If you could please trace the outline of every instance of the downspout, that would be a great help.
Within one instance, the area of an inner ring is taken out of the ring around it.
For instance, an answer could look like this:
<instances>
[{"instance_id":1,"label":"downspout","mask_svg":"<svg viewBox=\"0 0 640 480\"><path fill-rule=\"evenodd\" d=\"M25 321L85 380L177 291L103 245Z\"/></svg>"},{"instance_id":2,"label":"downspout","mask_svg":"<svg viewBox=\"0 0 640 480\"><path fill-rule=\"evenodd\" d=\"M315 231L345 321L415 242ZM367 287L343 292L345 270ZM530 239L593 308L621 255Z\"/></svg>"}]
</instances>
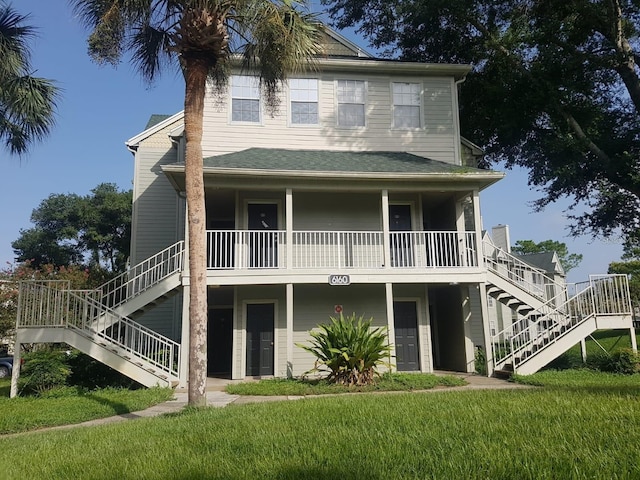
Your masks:
<instances>
[{"instance_id":1,"label":"downspout","mask_svg":"<svg viewBox=\"0 0 640 480\"><path fill-rule=\"evenodd\" d=\"M453 103L452 107L455 113L455 117L454 128L456 133L455 137L454 148L454 154L457 164L461 166L462 164L461 142L460 119L459 104L458 100L459 94L459 86L466 81L466 75L458 80L454 81L454 85L455 95L453 95Z\"/></svg>"}]
</instances>

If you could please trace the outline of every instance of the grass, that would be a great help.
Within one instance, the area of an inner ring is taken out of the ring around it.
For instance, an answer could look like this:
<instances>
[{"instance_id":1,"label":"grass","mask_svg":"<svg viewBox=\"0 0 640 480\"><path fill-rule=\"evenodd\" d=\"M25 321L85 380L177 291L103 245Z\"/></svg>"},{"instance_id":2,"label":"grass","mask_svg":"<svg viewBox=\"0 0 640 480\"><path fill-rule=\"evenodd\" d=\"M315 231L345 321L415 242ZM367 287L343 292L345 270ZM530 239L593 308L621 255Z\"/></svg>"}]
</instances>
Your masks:
<instances>
[{"instance_id":1,"label":"grass","mask_svg":"<svg viewBox=\"0 0 640 480\"><path fill-rule=\"evenodd\" d=\"M494 391L438 391L430 394L350 395L307 398L303 400L230 406L222 409L191 409L175 415L68 431L46 432L0 440L0 470L6 478L173 479L392 479L458 478L471 479L638 479L640 468L640 429L635 427L640 416L640 376L626 377L592 373L545 372L528 378L546 387L528 390Z\"/></svg>"},{"instance_id":2,"label":"grass","mask_svg":"<svg viewBox=\"0 0 640 480\"><path fill-rule=\"evenodd\" d=\"M54 426L80 423L89 420L138 411L172 398L173 390L160 388L131 390L110 388L92 391L81 391L71 388L60 389L52 393L47 397L21 397L9 399L10 379L1 379L0 384L0 434L14 433Z\"/></svg>"},{"instance_id":3,"label":"grass","mask_svg":"<svg viewBox=\"0 0 640 480\"><path fill-rule=\"evenodd\" d=\"M227 385L226 389L227 393L242 395L273 396L283 395L288 396L299 396L377 391L407 391L432 389L438 387L446 387L461 386L466 384L464 379L451 375L439 376L430 374L408 373L395 373L393 374L384 374L377 380L375 385L353 387L331 384L324 380L278 379L270 379L257 382L246 382Z\"/></svg>"}]
</instances>

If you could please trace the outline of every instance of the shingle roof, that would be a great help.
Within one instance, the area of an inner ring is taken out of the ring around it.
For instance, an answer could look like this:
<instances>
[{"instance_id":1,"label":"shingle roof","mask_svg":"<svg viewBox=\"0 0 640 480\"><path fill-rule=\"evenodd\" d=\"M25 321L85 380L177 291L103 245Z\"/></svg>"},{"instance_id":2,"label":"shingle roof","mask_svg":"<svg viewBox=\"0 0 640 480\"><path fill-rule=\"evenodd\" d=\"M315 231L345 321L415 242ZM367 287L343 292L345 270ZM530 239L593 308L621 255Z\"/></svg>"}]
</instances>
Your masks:
<instances>
[{"instance_id":1,"label":"shingle roof","mask_svg":"<svg viewBox=\"0 0 640 480\"><path fill-rule=\"evenodd\" d=\"M551 272L564 273L561 266L554 261L555 252L544 252L540 253L534 253L530 254L514 255L518 258L530 264L547 272Z\"/></svg>"},{"instance_id":2,"label":"shingle roof","mask_svg":"<svg viewBox=\"0 0 640 480\"><path fill-rule=\"evenodd\" d=\"M171 117L171 115L159 114L152 114L150 117L144 130L146 130Z\"/></svg>"},{"instance_id":3,"label":"shingle roof","mask_svg":"<svg viewBox=\"0 0 640 480\"><path fill-rule=\"evenodd\" d=\"M430 159L403 152L362 152L311 150L296 150L252 148L238 152L205 158L204 168L246 169L291 171L346 172L381 173L414 173L418 174L441 173L489 173L485 170L456 165Z\"/></svg>"}]
</instances>

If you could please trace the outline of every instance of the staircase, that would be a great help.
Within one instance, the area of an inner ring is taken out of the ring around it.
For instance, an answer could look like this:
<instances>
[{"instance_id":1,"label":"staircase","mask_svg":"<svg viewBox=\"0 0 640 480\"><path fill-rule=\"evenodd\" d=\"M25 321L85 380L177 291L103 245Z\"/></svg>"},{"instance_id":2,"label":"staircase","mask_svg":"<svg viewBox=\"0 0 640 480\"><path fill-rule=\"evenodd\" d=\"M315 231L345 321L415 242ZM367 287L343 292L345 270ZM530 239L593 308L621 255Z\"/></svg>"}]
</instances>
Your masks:
<instances>
[{"instance_id":1,"label":"staircase","mask_svg":"<svg viewBox=\"0 0 640 480\"><path fill-rule=\"evenodd\" d=\"M178 343L153 331L134 321L128 316L138 314L145 309L171 295L181 283L180 275L184 259L184 242L178 242L94 290L71 290L68 282L63 281L21 282L16 334L16 343L66 343L115 369L146 386L173 386L178 385L181 351Z\"/></svg>"},{"instance_id":2,"label":"staircase","mask_svg":"<svg viewBox=\"0 0 640 480\"><path fill-rule=\"evenodd\" d=\"M591 276L589 281L576 285L573 292L569 292L566 286L551 279L543 272L491 244L485 246L485 263L487 267L488 294L517 312L518 319L491 337L491 358L496 375L525 374L534 373L598 329L628 329L632 327L632 316L627 277L623 275L609 275Z\"/></svg>"}]
</instances>

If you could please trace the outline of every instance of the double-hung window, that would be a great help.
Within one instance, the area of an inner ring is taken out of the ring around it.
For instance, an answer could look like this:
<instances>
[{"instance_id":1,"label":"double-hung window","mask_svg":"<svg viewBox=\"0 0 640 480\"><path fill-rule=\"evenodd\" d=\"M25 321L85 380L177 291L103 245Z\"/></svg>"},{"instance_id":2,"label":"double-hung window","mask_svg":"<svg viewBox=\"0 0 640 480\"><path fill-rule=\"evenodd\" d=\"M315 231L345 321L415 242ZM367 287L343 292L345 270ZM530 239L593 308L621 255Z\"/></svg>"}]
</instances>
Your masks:
<instances>
[{"instance_id":1,"label":"double-hung window","mask_svg":"<svg viewBox=\"0 0 640 480\"><path fill-rule=\"evenodd\" d=\"M366 82L358 80L337 80L337 87L338 126L347 127L358 127L365 126L365 110Z\"/></svg>"},{"instance_id":2,"label":"double-hung window","mask_svg":"<svg viewBox=\"0 0 640 480\"><path fill-rule=\"evenodd\" d=\"M252 76L234 75L231 79L231 95L232 99L231 112L231 120L234 122L241 122L260 123L260 90L258 78Z\"/></svg>"},{"instance_id":3,"label":"double-hung window","mask_svg":"<svg viewBox=\"0 0 640 480\"><path fill-rule=\"evenodd\" d=\"M393 128L420 128L421 124L421 86L417 83L406 83L392 82L393 106Z\"/></svg>"},{"instance_id":4,"label":"double-hung window","mask_svg":"<svg viewBox=\"0 0 640 480\"><path fill-rule=\"evenodd\" d=\"M318 125L318 79L289 79L289 88L291 107L291 124L300 125Z\"/></svg>"}]
</instances>

